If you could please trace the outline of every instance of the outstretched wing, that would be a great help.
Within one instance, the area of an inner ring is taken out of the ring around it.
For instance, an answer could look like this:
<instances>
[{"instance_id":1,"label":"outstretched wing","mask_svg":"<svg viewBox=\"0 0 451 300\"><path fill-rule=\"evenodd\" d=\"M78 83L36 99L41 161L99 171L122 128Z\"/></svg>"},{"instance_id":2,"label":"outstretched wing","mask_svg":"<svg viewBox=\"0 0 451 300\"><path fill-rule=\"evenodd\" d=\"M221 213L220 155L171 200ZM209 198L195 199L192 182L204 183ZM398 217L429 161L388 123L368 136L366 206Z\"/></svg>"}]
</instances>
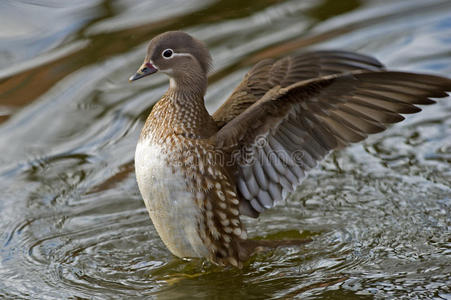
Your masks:
<instances>
[{"instance_id":1,"label":"outstretched wing","mask_svg":"<svg viewBox=\"0 0 451 300\"><path fill-rule=\"evenodd\" d=\"M354 71L347 74L336 74L296 83L284 88L276 86L269 91L260 99L228 123L212 138L217 145L233 153L233 167L235 171L238 189L241 195L241 212L247 215L256 216L265 209L273 206L275 202L282 200L301 183L306 171L312 168L332 150L364 139L370 134L385 130L385 124L395 123L404 119L400 114L415 113L421 111L415 104L430 104L435 102L429 98L447 97L446 91L451 91L451 80L437 76L397 72L379 71Z\"/></svg>"},{"instance_id":2,"label":"outstretched wing","mask_svg":"<svg viewBox=\"0 0 451 300\"><path fill-rule=\"evenodd\" d=\"M224 103L213 115L213 119L218 123L219 127L223 126L241 113L251 105L256 102L268 91L275 86L286 87L297 82L333 74L343 73L355 70L379 70L384 67L378 60L364 55L343 51L335 51L318 51L305 53L297 56L283 58L278 60L268 59L262 61L257 64L248 72L243 80L228 99Z\"/></svg>"}]
</instances>

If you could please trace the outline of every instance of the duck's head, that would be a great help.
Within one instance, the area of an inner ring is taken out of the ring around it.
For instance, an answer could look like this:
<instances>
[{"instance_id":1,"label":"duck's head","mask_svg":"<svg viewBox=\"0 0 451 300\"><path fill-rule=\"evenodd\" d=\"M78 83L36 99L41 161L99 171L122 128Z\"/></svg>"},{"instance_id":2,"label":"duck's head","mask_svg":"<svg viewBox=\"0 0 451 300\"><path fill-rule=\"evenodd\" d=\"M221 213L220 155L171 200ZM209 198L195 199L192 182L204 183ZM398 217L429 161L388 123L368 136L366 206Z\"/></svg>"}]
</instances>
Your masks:
<instances>
[{"instance_id":1,"label":"duck's head","mask_svg":"<svg viewBox=\"0 0 451 300\"><path fill-rule=\"evenodd\" d=\"M170 31L159 35L153 38L150 42L147 49L147 54L142 65L134 75L129 78L130 81L134 81L157 72L162 72L168 75L171 79L171 85L175 84L177 85L185 83L192 84L194 79L198 80L201 78L205 80L211 63L211 57L207 48L203 43L184 32L178 31Z\"/></svg>"}]
</instances>

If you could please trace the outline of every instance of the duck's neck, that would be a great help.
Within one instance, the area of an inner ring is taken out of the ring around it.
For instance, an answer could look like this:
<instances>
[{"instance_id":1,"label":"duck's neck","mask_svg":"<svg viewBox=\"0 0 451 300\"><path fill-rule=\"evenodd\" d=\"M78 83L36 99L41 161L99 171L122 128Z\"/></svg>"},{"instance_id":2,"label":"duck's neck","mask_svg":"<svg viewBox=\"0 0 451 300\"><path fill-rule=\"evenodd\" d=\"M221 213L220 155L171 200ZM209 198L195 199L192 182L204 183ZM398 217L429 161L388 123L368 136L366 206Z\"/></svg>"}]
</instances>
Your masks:
<instances>
[{"instance_id":1,"label":"duck's neck","mask_svg":"<svg viewBox=\"0 0 451 300\"><path fill-rule=\"evenodd\" d=\"M176 99L184 100L185 98L190 99L196 98L197 99L202 99L202 105L203 103L203 98L205 94L207 87L207 79L206 75L201 72L192 72L188 74L184 73L174 74L170 78L170 86L168 92L171 95Z\"/></svg>"},{"instance_id":2,"label":"duck's neck","mask_svg":"<svg viewBox=\"0 0 451 300\"><path fill-rule=\"evenodd\" d=\"M217 125L206 109L203 96L205 92L205 88L193 85L185 86L186 82L175 81L171 79L170 87L163 97L154 107L151 114L147 120L143 134L151 133L151 135L159 140L165 140L167 136L174 134L183 136L189 138L197 139L208 138L217 131Z\"/></svg>"}]
</instances>

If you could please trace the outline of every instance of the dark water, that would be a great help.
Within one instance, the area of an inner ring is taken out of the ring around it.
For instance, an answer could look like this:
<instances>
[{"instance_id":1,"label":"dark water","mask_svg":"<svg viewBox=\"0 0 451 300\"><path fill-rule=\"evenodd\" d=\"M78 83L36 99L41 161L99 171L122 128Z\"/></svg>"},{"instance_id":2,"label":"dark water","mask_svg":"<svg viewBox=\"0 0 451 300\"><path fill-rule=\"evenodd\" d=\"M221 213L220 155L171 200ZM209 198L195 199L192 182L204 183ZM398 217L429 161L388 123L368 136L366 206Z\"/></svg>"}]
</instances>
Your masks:
<instances>
[{"instance_id":1,"label":"dark water","mask_svg":"<svg viewBox=\"0 0 451 300\"><path fill-rule=\"evenodd\" d=\"M155 297L161 299L215 298L219 299L258 298L348 299L401 298L451 299L451 98L446 99L365 142L334 154L309 176L287 203L269 211L256 220L247 220L249 233L252 237L312 237L315 241L301 248L287 248L256 256L241 270L204 266L197 260L183 261L173 257L159 239L148 217L138 191L133 170L134 149L143 121L154 103L169 85L164 75L130 84L126 81L142 61L147 41L157 34L169 30L182 29L207 42L215 62L206 101L210 112L219 106L249 67L262 58L294 53L303 48L341 48L373 55L393 69L432 73L451 77L451 1L357 1L277 1L273 0L235 1L139 1L123 0L109 1L5 0L0 2L0 242L0 298L53 299L98 299Z\"/></svg>"}]
</instances>

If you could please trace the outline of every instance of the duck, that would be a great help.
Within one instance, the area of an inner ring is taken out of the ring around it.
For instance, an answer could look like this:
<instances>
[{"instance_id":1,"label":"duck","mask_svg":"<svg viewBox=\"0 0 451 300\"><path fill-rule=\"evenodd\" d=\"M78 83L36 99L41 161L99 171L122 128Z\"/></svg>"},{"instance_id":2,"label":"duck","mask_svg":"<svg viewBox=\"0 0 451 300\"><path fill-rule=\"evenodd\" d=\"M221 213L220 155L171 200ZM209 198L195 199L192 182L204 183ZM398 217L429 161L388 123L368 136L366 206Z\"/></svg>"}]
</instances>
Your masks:
<instances>
[{"instance_id":1,"label":"duck","mask_svg":"<svg viewBox=\"0 0 451 300\"><path fill-rule=\"evenodd\" d=\"M221 266L241 267L253 254L261 250L286 245L303 244L306 240L254 240L249 238L241 216L257 217L264 211L285 200L302 182L308 172L333 151L363 140L369 135L384 131L388 125L402 121L403 115L417 113L422 110L417 106L436 103L430 98L444 98L451 89L451 79L439 76L386 70L377 59L362 54L338 50L316 50L280 58L262 60L252 67L222 105L211 116L207 110L204 99L207 88L207 76L212 64L211 54L203 42L182 31L169 31L156 36L149 43L144 61L136 73L128 79L132 82L156 73L165 73L169 78L169 88L152 109L142 129L135 151L135 170L138 186L151 220L162 241L171 253L180 258L200 258Z\"/></svg>"}]
</instances>

